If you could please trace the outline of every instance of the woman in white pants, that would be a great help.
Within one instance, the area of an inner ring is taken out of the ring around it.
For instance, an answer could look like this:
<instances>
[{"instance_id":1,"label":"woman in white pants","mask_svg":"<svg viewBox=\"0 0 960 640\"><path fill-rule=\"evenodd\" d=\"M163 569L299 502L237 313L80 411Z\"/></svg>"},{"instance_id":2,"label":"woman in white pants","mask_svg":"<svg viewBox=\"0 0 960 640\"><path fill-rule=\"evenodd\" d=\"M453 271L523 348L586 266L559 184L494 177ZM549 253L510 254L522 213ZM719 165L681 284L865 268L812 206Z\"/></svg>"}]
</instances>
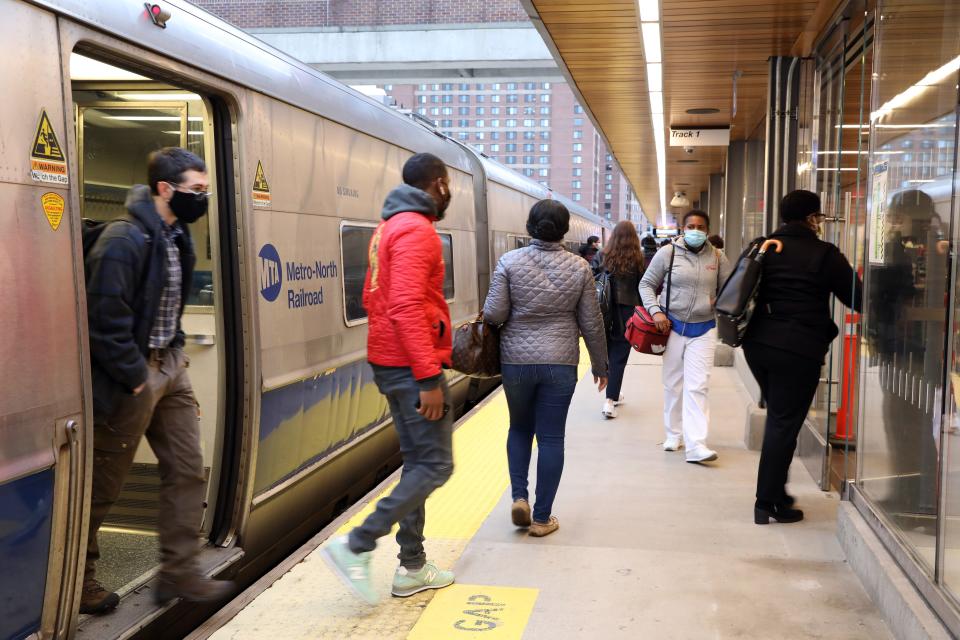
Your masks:
<instances>
[{"instance_id":1,"label":"woman in white pants","mask_svg":"<svg viewBox=\"0 0 960 640\"><path fill-rule=\"evenodd\" d=\"M704 211L692 210L683 217L683 235L658 251L641 280L640 289L643 304L661 331L672 331L664 355L662 371L665 395L664 408L665 438L663 449L672 452L685 446L687 462L696 463L717 460L717 454L706 445L709 420L708 387L716 343L716 332L713 306L719 289L730 273L731 267L725 256L708 242L709 218Z\"/></svg>"}]
</instances>

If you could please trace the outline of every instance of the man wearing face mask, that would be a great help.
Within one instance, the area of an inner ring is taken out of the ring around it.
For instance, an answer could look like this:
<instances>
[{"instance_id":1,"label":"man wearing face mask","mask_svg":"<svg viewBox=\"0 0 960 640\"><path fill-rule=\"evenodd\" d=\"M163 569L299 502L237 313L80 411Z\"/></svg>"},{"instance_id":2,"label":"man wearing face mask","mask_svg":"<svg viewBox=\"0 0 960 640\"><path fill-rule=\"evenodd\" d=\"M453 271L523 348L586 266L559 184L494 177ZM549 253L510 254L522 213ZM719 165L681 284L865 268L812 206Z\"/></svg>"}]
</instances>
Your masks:
<instances>
[{"instance_id":1,"label":"man wearing face mask","mask_svg":"<svg viewBox=\"0 0 960 640\"><path fill-rule=\"evenodd\" d=\"M766 402L767 412L758 476L754 514L756 524L768 524L771 518L783 524L802 520L804 512L794 507L794 500L786 491L788 473L800 431L817 389L824 360L830 345L839 333L831 314L830 295L859 312L861 308L862 286L852 267L836 245L817 239L824 218L819 197L811 191L797 190L786 195L781 201L780 214L784 224L769 237L782 242L782 252L768 251L762 265L762 275L756 301L756 309L744 338L744 355Z\"/></svg>"},{"instance_id":2,"label":"man wearing face mask","mask_svg":"<svg viewBox=\"0 0 960 640\"><path fill-rule=\"evenodd\" d=\"M91 490L92 499L81 613L103 613L119 604L119 596L104 589L94 576L99 553L97 532L120 493L141 437L145 435L159 462L161 481L158 525L161 554L159 584L154 596L159 604L176 597L199 602L213 602L228 596L233 583L208 579L200 573L196 561L199 546L197 536L203 512L205 481L200 444L198 407L187 371L188 362L183 350L185 339L180 323L196 260L188 225L207 213L209 181L204 161L184 148L164 148L149 155L147 171L149 186L135 185L127 195L127 216L106 226L84 260L85 265L94 411L94 453Z\"/></svg>"},{"instance_id":3,"label":"man wearing face mask","mask_svg":"<svg viewBox=\"0 0 960 640\"><path fill-rule=\"evenodd\" d=\"M381 215L382 219L369 244L369 264L364 291L364 303L369 319L367 354L377 386L387 399L404 460L401 478L389 496L382 498L367 519L347 535L331 542L323 551L326 562L356 595L371 605L379 599L370 579L370 558L379 538L389 533L395 524L400 523L396 539L400 549L391 591L393 596L406 597L425 590L442 588L453 583L454 575L427 561L424 549L425 500L451 476L453 470L452 443L453 416L450 411L450 397L443 371L451 362L451 322L443 291L444 271L441 242L433 224L443 218L451 198L447 168L441 159L425 152L411 157L402 168L403 183L387 196Z\"/></svg>"},{"instance_id":4,"label":"man wearing face mask","mask_svg":"<svg viewBox=\"0 0 960 640\"><path fill-rule=\"evenodd\" d=\"M716 460L719 455L707 446L709 418L708 389L716 345L714 305L718 290L729 275L731 268L726 256L707 241L709 229L709 215L702 210L690 210L683 218L683 235L655 254L640 283L640 291L643 304L661 332L671 332L663 358L664 412L665 438L662 446L665 451L677 451L683 446L687 463L701 463ZM656 294L662 288L662 296Z\"/></svg>"}]
</instances>

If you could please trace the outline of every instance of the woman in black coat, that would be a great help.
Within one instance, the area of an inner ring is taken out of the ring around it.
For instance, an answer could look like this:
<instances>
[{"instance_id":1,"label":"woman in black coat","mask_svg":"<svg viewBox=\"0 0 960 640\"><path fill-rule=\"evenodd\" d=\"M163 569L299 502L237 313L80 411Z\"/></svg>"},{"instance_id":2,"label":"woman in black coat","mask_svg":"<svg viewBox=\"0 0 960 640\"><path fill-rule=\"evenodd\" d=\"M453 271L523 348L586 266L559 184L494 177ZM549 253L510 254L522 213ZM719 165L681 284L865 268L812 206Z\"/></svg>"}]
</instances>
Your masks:
<instances>
[{"instance_id":1,"label":"woman in black coat","mask_svg":"<svg viewBox=\"0 0 960 640\"><path fill-rule=\"evenodd\" d=\"M768 252L765 257L755 313L744 338L744 352L749 366L760 387L767 406L767 416L759 469L754 515L756 524L768 524L771 517L780 522L796 522L803 519L803 511L793 508L794 500L786 492L785 487L798 436L818 386L821 369L830 344L839 332L832 319L829 301L831 292L848 307L861 311L862 284L847 260L836 246L818 238L822 215L819 196L811 192L798 189L783 197L780 212L784 224L769 237L783 242L781 253Z\"/></svg>"}]
</instances>

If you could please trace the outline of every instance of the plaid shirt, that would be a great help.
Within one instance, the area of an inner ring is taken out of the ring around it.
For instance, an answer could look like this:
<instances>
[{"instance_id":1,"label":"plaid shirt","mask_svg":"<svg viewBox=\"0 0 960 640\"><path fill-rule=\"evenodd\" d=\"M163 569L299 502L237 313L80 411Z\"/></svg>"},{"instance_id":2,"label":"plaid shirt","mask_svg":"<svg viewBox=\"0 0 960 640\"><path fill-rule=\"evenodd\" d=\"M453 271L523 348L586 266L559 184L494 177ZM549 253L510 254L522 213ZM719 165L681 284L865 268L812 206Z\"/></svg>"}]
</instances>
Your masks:
<instances>
[{"instance_id":1,"label":"plaid shirt","mask_svg":"<svg viewBox=\"0 0 960 640\"><path fill-rule=\"evenodd\" d=\"M149 339L149 348L154 349L163 349L167 347L176 335L177 326L181 303L182 287L182 269L180 259L180 253L175 241L178 236L182 234L182 229L178 226L170 226L163 223L162 228L162 237L166 249L167 263L167 279L162 291L158 313L151 331Z\"/></svg>"}]
</instances>

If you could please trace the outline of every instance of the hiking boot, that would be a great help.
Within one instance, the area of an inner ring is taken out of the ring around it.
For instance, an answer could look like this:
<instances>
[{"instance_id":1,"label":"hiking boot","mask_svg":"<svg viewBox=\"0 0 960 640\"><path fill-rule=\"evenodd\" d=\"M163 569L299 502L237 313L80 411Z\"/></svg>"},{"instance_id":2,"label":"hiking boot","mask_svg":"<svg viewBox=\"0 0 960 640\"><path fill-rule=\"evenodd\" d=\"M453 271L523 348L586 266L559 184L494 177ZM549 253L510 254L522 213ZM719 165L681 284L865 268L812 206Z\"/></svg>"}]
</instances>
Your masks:
<instances>
[{"instance_id":1,"label":"hiking boot","mask_svg":"<svg viewBox=\"0 0 960 640\"><path fill-rule=\"evenodd\" d=\"M344 584L348 586L355 595L370 605L375 605L379 599L370 581L370 570L371 552L354 553L350 550L347 536L343 536L331 542L321 550L321 555L325 561Z\"/></svg>"},{"instance_id":2,"label":"hiking boot","mask_svg":"<svg viewBox=\"0 0 960 640\"><path fill-rule=\"evenodd\" d=\"M534 520L528 530L529 536L542 537L551 534L559 529L559 524L558 519L554 516L550 516L549 520L545 523Z\"/></svg>"},{"instance_id":3,"label":"hiking boot","mask_svg":"<svg viewBox=\"0 0 960 640\"><path fill-rule=\"evenodd\" d=\"M531 509L527 500L521 498L521 499L514 500L511 512L512 523L518 527L528 527L531 523Z\"/></svg>"},{"instance_id":4,"label":"hiking boot","mask_svg":"<svg viewBox=\"0 0 960 640\"><path fill-rule=\"evenodd\" d=\"M610 398L606 399L602 408L601 412L604 417L608 419L616 418L617 414L616 403Z\"/></svg>"},{"instance_id":5,"label":"hiking boot","mask_svg":"<svg viewBox=\"0 0 960 640\"><path fill-rule=\"evenodd\" d=\"M664 451L670 451L670 452L679 450L682 446L681 438L678 436L669 436L663 441L662 447Z\"/></svg>"},{"instance_id":6,"label":"hiking boot","mask_svg":"<svg viewBox=\"0 0 960 640\"><path fill-rule=\"evenodd\" d=\"M429 589L439 589L453 584L455 577L452 571L439 570L433 563L428 562L418 571L411 571L402 566L397 568L392 585L391 594L396 597L407 597Z\"/></svg>"},{"instance_id":7,"label":"hiking boot","mask_svg":"<svg viewBox=\"0 0 960 640\"><path fill-rule=\"evenodd\" d=\"M155 604L162 605L175 598L181 598L186 601L199 603L218 602L229 596L236 588L232 581L210 579L204 576L194 574L178 578L166 577L162 575L158 577L158 582L154 595Z\"/></svg>"},{"instance_id":8,"label":"hiking boot","mask_svg":"<svg viewBox=\"0 0 960 640\"><path fill-rule=\"evenodd\" d=\"M119 604L120 599L117 593L107 591L96 579L90 578L85 580L82 589L79 613L84 614L99 614L104 613L113 609Z\"/></svg>"}]
</instances>

